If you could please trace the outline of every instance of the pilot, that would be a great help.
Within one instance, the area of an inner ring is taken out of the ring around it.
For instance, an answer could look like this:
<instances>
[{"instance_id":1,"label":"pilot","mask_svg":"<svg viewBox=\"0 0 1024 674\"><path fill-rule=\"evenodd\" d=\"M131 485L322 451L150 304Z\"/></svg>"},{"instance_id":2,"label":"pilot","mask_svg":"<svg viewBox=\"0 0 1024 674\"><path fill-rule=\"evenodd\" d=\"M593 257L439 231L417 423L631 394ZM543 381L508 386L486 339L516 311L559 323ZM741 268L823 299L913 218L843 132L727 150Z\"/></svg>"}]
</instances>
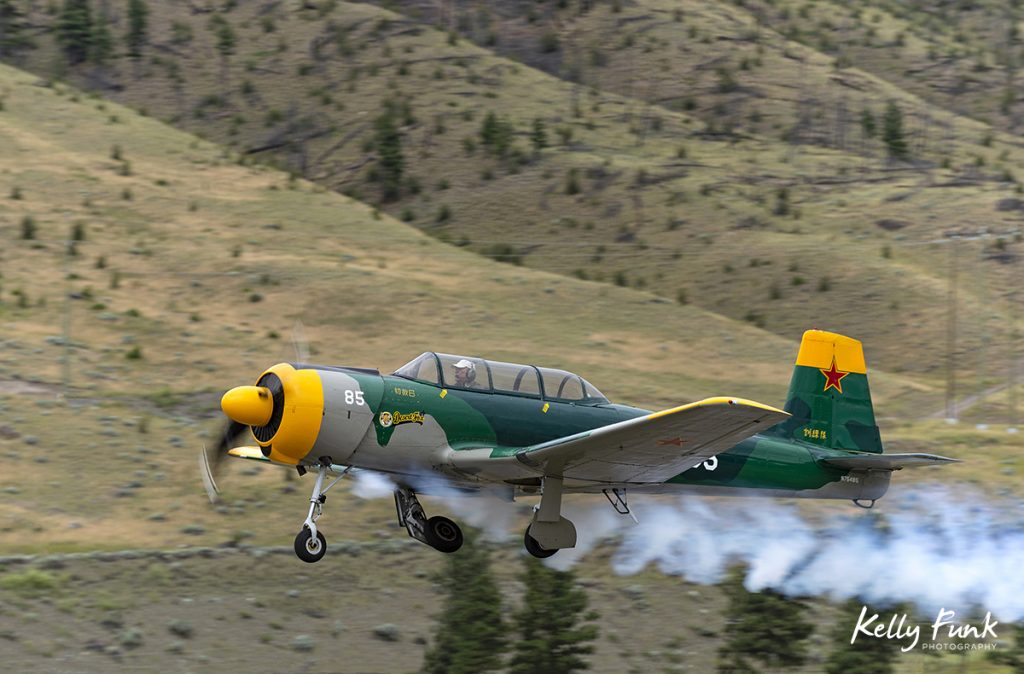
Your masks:
<instances>
[{"instance_id":1,"label":"pilot","mask_svg":"<svg viewBox=\"0 0 1024 674\"><path fill-rule=\"evenodd\" d=\"M477 389L481 387L476 382L476 368L474 362L464 358L454 364L453 368L455 379L455 385L464 388Z\"/></svg>"}]
</instances>

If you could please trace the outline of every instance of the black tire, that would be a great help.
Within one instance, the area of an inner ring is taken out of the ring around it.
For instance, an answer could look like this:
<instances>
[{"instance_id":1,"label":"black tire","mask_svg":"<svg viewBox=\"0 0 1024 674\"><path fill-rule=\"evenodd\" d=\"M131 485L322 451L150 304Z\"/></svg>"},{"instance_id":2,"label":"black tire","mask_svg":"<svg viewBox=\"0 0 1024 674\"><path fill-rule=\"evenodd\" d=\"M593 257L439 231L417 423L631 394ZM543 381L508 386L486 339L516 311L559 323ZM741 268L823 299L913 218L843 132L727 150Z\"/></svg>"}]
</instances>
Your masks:
<instances>
[{"instance_id":1,"label":"black tire","mask_svg":"<svg viewBox=\"0 0 1024 674\"><path fill-rule=\"evenodd\" d=\"M524 545L527 551L534 557L542 559L550 557L559 551L556 549L548 549L541 546L530 534L529 526L524 535Z\"/></svg>"},{"instance_id":2,"label":"black tire","mask_svg":"<svg viewBox=\"0 0 1024 674\"><path fill-rule=\"evenodd\" d=\"M460 528L454 521L442 516L434 516L427 521L426 534L429 545L444 553L452 553L460 549L463 544L463 535Z\"/></svg>"},{"instance_id":3,"label":"black tire","mask_svg":"<svg viewBox=\"0 0 1024 674\"><path fill-rule=\"evenodd\" d=\"M326 541L322 533L318 531L315 541L312 538L310 528L304 527L295 538L294 547L295 552L299 559L308 563L314 563L322 559L326 552L327 548Z\"/></svg>"}]
</instances>

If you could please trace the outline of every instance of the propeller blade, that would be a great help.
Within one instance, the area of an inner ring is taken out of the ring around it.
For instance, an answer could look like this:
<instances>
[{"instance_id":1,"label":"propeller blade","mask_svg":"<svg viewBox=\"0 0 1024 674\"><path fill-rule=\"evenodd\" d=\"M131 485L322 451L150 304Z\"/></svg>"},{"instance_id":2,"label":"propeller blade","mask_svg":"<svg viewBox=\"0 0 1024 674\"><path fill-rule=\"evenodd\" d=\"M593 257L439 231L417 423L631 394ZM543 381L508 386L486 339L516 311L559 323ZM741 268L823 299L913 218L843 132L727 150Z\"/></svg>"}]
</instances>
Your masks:
<instances>
[{"instance_id":1,"label":"propeller blade","mask_svg":"<svg viewBox=\"0 0 1024 674\"><path fill-rule=\"evenodd\" d=\"M205 444L199 453L199 469L203 484L211 504L216 504L219 500L219 490L214 479L209 462L207 446L206 448Z\"/></svg>"},{"instance_id":2,"label":"propeller blade","mask_svg":"<svg viewBox=\"0 0 1024 674\"><path fill-rule=\"evenodd\" d=\"M292 341L297 363L308 363L310 354L309 349L309 344L305 332L304 325L301 319L296 319L292 329Z\"/></svg>"},{"instance_id":3,"label":"propeller blade","mask_svg":"<svg viewBox=\"0 0 1024 674\"><path fill-rule=\"evenodd\" d=\"M211 503L216 503L219 499L219 490L215 479L222 469L224 458L228 456L228 452L233 446L236 439L248 430L248 426L232 420L225 425L218 442L211 452L205 445L199 454L199 467L202 480Z\"/></svg>"}]
</instances>

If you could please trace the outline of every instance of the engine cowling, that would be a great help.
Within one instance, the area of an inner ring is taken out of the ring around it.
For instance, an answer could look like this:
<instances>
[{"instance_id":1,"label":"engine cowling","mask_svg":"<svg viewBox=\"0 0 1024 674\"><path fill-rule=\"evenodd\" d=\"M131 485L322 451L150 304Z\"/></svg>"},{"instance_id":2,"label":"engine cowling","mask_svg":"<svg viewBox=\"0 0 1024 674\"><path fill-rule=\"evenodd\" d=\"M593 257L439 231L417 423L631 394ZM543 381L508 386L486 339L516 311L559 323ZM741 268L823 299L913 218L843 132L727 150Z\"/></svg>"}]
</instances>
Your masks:
<instances>
[{"instance_id":1,"label":"engine cowling","mask_svg":"<svg viewBox=\"0 0 1024 674\"><path fill-rule=\"evenodd\" d=\"M310 369L297 369L287 363L279 363L265 371L253 386L242 386L231 389L222 397L221 406L225 414L233 420L249 426L264 455L273 461L293 465L300 463L314 447L319 434L324 411L324 395L323 384L317 371Z\"/></svg>"}]
</instances>

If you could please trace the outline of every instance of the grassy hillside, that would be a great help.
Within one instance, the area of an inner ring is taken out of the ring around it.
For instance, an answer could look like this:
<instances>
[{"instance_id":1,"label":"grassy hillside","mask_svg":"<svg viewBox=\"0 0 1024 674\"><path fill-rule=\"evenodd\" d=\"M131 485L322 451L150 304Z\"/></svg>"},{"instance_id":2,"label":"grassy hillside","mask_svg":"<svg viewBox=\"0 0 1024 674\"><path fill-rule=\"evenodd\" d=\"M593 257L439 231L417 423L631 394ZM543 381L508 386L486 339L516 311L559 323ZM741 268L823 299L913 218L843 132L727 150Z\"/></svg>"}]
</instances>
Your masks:
<instances>
[{"instance_id":1,"label":"grassy hillside","mask_svg":"<svg viewBox=\"0 0 1024 674\"><path fill-rule=\"evenodd\" d=\"M918 124L942 127L945 121L928 117L938 111L952 111L1012 132L1019 130L1022 109L1014 85L1021 54L1020 8L1011 2L946 3L866 1L846 3L779 0L706 3L651 0L570 3L482 2L431 3L418 0L378 3L476 42L490 49L567 80L623 94L641 105L685 109L720 128L746 132L776 129L794 140L869 151L877 149L861 134L861 112L893 96L883 81L920 97L927 104L913 107Z\"/></svg>"},{"instance_id":2,"label":"grassy hillside","mask_svg":"<svg viewBox=\"0 0 1024 674\"><path fill-rule=\"evenodd\" d=\"M246 5L227 10L174 3L154 3L144 58L68 68L52 40L54 17L35 13L37 48L18 57L32 71L96 86L99 92L232 147L244 156L277 162L316 183L366 200L444 241L501 259L561 274L644 290L759 326L788 339L810 325L845 330L866 340L873 363L939 385L943 365L952 231L981 237L958 244L960 274L985 282L961 285L957 306L962 332L958 351L972 391L990 387L1000 375L977 368L967 354L989 353L993 359L1016 360L1008 343L1012 299L1009 294L1020 242L1019 173L1024 160L1015 140L977 121L943 111L863 69L835 69L833 57L788 40L765 25L753 37L751 13L730 6L687 3L678 22L670 4L600 5L570 21L558 12L532 23L512 6L494 50L544 28L555 35L557 49L542 54L563 59L596 44L609 58L585 69L576 85L557 62L548 75L416 19L369 5L327 2L316 5ZM892 98L905 112L912 162L888 162L880 139L860 138L857 119L862 109L872 109L880 131L883 107ZM384 200L386 173L376 121L386 115L397 125L405 164L397 200ZM215 45L224 24L238 37L234 53L222 58ZM489 113L498 121L498 140L486 146L482 133ZM111 2L112 30L122 34L126 21L122 6ZM841 133L833 121L840 100L849 116ZM534 149L535 119L542 123L545 148Z\"/></svg>"}]
</instances>

